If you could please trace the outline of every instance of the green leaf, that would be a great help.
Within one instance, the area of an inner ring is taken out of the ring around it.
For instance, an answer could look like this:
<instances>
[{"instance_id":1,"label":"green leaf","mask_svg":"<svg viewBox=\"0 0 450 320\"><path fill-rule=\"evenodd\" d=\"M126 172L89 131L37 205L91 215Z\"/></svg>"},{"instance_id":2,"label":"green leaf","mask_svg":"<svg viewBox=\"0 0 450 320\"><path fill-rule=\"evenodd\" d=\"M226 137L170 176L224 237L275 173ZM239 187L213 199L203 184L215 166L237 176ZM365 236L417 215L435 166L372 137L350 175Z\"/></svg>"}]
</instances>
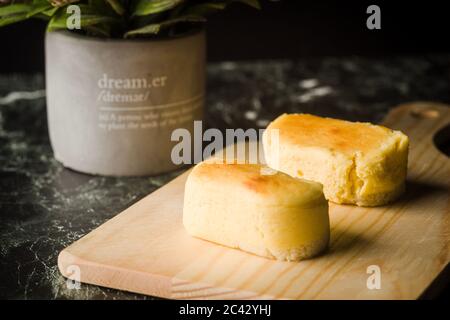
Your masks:
<instances>
[{"instance_id":1,"label":"green leaf","mask_svg":"<svg viewBox=\"0 0 450 320\"><path fill-rule=\"evenodd\" d=\"M27 15L25 14L17 14L15 15L14 15L3 17L0 18L0 27L8 25L14 23L22 21L27 19Z\"/></svg>"},{"instance_id":2,"label":"green leaf","mask_svg":"<svg viewBox=\"0 0 450 320\"><path fill-rule=\"evenodd\" d=\"M88 0L87 5L89 7L93 10L99 12L108 13L113 13L115 12L106 0Z\"/></svg>"},{"instance_id":3,"label":"green leaf","mask_svg":"<svg viewBox=\"0 0 450 320\"><path fill-rule=\"evenodd\" d=\"M29 4L26 4L22 3L20 4L11 4L4 6L0 7L0 17L12 15L21 13L25 13L29 11L30 11L33 6Z\"/></svg>"},{"instance_id":4,"label":"green leaf","mask_svg":"<svg viewBox=\"0 0 450 320\"><path fill-rule=\"evenodd\" d=\"M47 10L42 12L43 15L50 17L54 15L59 8L57 7L51 7L51 8Z\"/></svg>"},{"instance_id":5,"label":"green leaf","mask_svg":"<svg viewBox=\"0 0 450 320\"><path fill-rule=\"evenodd\" d=\"M109 4L114 10L118 15L124 15L126 10L125 9L119 0L106 0Z\"/></svg>"},{"instance_id":6,"label":"green leaf","mask_svg":"<svg viewBox=\"0 0 450 320\"><path fill-rule=\"evenodd\" d=\"M133 11L133 15L140 16L152 14L161 12L169 10L181 4L185 0L138 0L136 5Z\"/></svg>"},{"instance_id":7,"label":"green leaf","mask_svg":"<svg viewBox=\"0 0 450 320\"><path fill-rule=\"evenodd\" d=\"M71 4L77 3L83 1L81 0L44 0L50 2L53 7L66 7ZM39 2L42 1L44 1L42 0L35 0Z\"/></svg>"},{"instance_id":8,"label":"green leaf","mask_svg":"<svg viewBox=\"0 0 450 320\"><path fill-rule=\"evenodd\" d=\"M13 23L25 20L49 9L53 7L46 1L42 2L35 2L35 4L27 4L23 3L19 4L11 4L6 6L0 7L0 26L4 26Z\"/></svg>"},{"instance_id":9,"label":"green leaf","mask_svg":"<svg viewBox=\"0 0 450 320\"><path fill-rule=\"evenodd\" d=\"M91 35L96 36L110 37L111 35L110 26L107 24L97 24L99 25L95 25L85 26L84 28L87 33Z\"/></svg>"},{"instance_id":10,"label":"green leaf","mask_svg":"<svg viewBox=\"0 0 450 320\"><path fill-rule=\"evenodd\" d=\"M226 2L216 2L212 3L205 3L197 4L189 7L188 6L184 12L183 10L183 14L188 14L188 15L192 14L204 16L208 15L217 11L222 10L226 8L227 4Z\"/></svg>"},{"instance_id":11,"label":"green leaf","mask_svg":"<svg viewBox=\"0 0 450 320\"><path fill-rule=\"evenodd\" d=\"M236 2L240 2L257 9L261 9L261 8L260 4L258 0L235 0Z\"/></svg>"},{"instance_id":12,"label":"green leaf","mask_svg":"<svg viewBox=\"0 0 450 320\"><path fill-rule=\"evenodd\" d=\"M33 18L42 20L47 21L48 21L52 18L49 16L43 14L43 13L39 13L34 16L33 17Z\"/></svg>"},{"instance_id":13,"label":"green leaf","mask_svg":"<svg viewBox=\"0 0 450 320\"><path fill-rule=\"evenodd\" d=\"M34 16L37 14L53 9L53 7L48 3L46 4L44 4L38 5L32 8L27 14L27 18L29 18Z\"/></svg>"},{"instance_id":14,"label":"green leaf","mask_svg":"<svg viewBox=\"0 0 450 320\"><path fill-rule=\"evenodd\" d=\"M81 18L81 27L91 26L94 25L104 23L115 23L118 21L114 19L114 18L106 16L96 15L82 15Z\"/></svg>"},{"instance_id":15,"label":"green leaf","mask_svg":"<svg viewBox=\"0 0 450 320\"><path fill-rule=\"evenodd\" d=\"M125 38L129 38L135 36L149 34L153 35L158 34L161 30L172 26L178 23L183 22L205 22L206 20L204 17L191 15L192 16L183 16L176 18L167 20L163 22L150 24L140 28L126 32L124 36Z\"/></svg>"},{"instance_id":16,"label":"green leaf","mask_svg":"<svg viewBox=\"0 0 450 320\"><path fill-rule=\"evenodd\" d=\"M58 29L66 28L66 23L68 16L65 8L58 8L58 9L56 13L50 20L48 24L47 29L48 31L52 31Z\"/></svg>"},{"instance_id":17,"label":"green leaf","mask_svg":"<svg viewBox=\"0 0 450 320\"><path fill-rule=\"evenodd\" d=\"M47 5L52 5L51 2L51 0L33 0L30 2L34 5L33 6ZM21 1L24 2L28 2L26 1Z\"/></svg>"}]
</instances>

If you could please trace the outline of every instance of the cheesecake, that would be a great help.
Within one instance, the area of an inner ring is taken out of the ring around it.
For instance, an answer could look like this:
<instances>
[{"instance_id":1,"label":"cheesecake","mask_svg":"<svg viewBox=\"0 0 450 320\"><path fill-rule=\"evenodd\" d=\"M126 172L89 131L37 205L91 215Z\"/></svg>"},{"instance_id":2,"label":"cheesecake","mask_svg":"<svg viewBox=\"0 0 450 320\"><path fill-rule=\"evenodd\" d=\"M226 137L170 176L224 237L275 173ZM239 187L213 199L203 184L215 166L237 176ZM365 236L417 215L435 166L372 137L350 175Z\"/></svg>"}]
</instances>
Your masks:
<instances>
[{"instance_id":1,"label":"cheesecake","mask_svg":"<svg viewBox=\"0 0 450 320\"><path fill-rule=\"evenodd\" d=\"M298 178L302 178L319 182L323 184L325 197L330 201L340 204L354 204L360 206L378 206L386 204L397 198L404 190L407 169L408 149L409 141L407 136L399 131L392 130L383 126L360 122L353 122L316 116L308 114L283 114L269 124L263 135L264 157L268 166Z\"/></svg>"},{"instance_id":2,"label":"cheesecake","mask_svg":"<svg viewBox=\"0 0 450 320\"><path fill-rule=\"evenodd\" d=\"M312 257L326 249L330 236L328 209L328 203L325 198L320 183L292 177L284 173L268 169L259 164L226 164L205 161L196 165L188 176L185 188L183 214L183 224L188 234L214 243L241 250L267 258L289 261L296 261Z\"/></svg>"}]
</instances>

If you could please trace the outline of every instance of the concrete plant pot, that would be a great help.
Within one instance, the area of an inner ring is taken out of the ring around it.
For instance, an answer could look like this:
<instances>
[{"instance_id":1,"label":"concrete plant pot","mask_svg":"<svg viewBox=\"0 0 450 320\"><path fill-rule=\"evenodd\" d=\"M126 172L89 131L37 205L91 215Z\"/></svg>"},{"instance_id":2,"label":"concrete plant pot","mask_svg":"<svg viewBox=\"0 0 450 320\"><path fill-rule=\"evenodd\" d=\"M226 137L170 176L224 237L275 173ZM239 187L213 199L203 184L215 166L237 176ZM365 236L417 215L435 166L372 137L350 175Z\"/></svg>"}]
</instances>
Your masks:
<instances>
[{"instance_id":1,"label":"concrete plant pot","mask_svg":"<svg viewBox=\"0 0 450 320\"><path fill-rule=\"evenodd\" d=\"M171 161L171 151L176 142L171 142L171 133L178 128L185 128L193 134L193 121L202 119L205 90L205 33L201 30L180 37L152 40L125 40L90 38L66 31L46 33L46 80L48 123L50 138L55 158L65 166L84 173L119 176L152 175L173 170L178 166Z\"/></svg>"}]
</instances>

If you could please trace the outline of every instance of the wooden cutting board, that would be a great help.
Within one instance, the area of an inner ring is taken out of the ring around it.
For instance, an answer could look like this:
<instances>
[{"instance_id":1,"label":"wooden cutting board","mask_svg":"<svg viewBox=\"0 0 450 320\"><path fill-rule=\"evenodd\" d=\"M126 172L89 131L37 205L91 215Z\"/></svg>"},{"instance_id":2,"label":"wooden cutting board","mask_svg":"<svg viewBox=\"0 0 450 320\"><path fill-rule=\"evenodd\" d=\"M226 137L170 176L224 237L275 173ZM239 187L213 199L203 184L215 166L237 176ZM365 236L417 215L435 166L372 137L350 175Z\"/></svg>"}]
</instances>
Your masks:
<instances>
[{"instance_id":1,"label":"wooden cutting board","mask_svg":"<svg viewBox=\"0 0 450 320\"><path fill-rule=\"evenodd\" d=\"M327 253L314 259L298 262L277 262L187 236L182 225L182 209L184 185L188 172L182 175L146 197L62 251L58 259L59 269L64 276L73 277L79 274L82 282L161 297L188 299L417 299L449 263L449 215L450 159L433 146L433 136L441 128L450 123L450 109L444 105L428 103L415 103L397 107L390 112L384 123L388 127L401 130L410 137L410 149L407 191L401 199L389 206L370 208L330 204L331 236L330 248ZM372 268L380 269L380 289L368 289L367 282Z\"/></svg>"}]
</instances>

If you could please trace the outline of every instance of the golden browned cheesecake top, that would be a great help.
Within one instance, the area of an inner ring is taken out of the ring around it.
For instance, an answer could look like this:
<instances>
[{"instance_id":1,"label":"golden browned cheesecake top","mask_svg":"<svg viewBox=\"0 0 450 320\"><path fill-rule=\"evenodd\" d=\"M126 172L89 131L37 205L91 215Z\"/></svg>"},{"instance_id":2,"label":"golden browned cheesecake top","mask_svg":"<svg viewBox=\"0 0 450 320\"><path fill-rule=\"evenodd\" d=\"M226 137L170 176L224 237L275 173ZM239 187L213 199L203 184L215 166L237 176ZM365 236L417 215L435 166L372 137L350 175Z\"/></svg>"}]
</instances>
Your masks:
<instances>
[{"instance_id":1,"label":"golden browned cheesecake top","mask_svg":"<svg viewBox=\"0 0 450 320\"><path fill-rule=\"evenodd\" d=\"M275 197L288 198L292 198L292 202L301 202L315 200L322 196L322 185L316 182L292 177L282 172L272 171L272 174L266 174L268 169L262 165L256 164L232 164L214 163L207 161L195 166L189 178L204 180L205 182L212 181L216 181L220 184L234 185L238 188L247 192L259 194L269 197Z\"/></svg>"},{"instance_id":2,"label":"golden browned cheesecake top","mask_svg":"<svg viewBox=\"0 0 450 320\"><path fill-rule=\"evenodd\" d=\"M358 151L364 153L377 148L391 136L394 131L385 127L368 123L356 122L321 117L308 114L283 114L273 121L268 127L268 129L279 129L280 139L295 145L321 147L338 151L348 154L353 154Z\"/></svg>"}]
</instances>

